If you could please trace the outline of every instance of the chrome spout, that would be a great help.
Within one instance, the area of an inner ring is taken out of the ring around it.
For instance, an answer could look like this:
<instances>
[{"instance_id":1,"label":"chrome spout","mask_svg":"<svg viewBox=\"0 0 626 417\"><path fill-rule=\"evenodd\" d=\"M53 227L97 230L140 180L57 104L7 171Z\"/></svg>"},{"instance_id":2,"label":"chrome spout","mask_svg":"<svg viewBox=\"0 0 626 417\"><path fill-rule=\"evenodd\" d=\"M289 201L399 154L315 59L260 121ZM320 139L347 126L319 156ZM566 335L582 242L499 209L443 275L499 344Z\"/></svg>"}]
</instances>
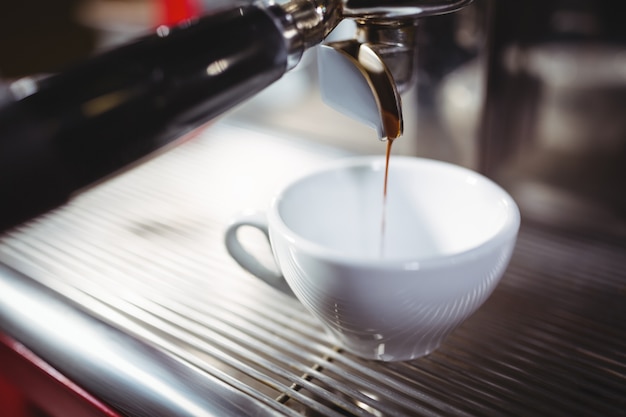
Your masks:
<instances>
[{"instance_id":1,"label":"chrome spout","mask_svg":"<svg viewBox=\"0 0 626 417\"><path fill-rule=\"evenodd\" d=\"M356 38L360 43L370 45L371 49L376 53L385 64L390 72L395 85L399 93L403 93L411 87L415 78L415 65L417 56L416 43L416 32L417 22L412 20L404 22L399 22L393 25L367 22L368 23L357 22L357 27Z\"/></svg>"},{"instance_id":2,"label":"chrome spout","mask_svg":"<svg viewBox=\"0 0 626 417\"><path fill-rule=\"evenodd\" d=\"M328 105L345 114L373 128L381 140L398 138L402 133L403 128L401 100L395 84L392 75L378 53L368 44L362 44L355 40L338 42L321 46L318 54L320 89L322 98Z\"/></svg>"},{"instance_id":3,"label":"chrome spout","mask_svg":"<svg viewBox=\"0 0 626 417\"><path fill-rule=\"evenodd\" d=\"M374 128L381 140L394 139L402 135L403 125L402 108L400 94L410 89L415 79L415 65L417 53L416 42L416 29L419 18L452 12L469 4L473 0L458 0L454 1L438 0L397 0L376 2L367 0L342 0L339 5L331 1L327 3L335 5L329 10L341 10L341 17L353 19L358 24L354 40L346 42L330 43L322 47L319 56L320 82L323 100L332 107Z\"/></svg>"}]
</instances>

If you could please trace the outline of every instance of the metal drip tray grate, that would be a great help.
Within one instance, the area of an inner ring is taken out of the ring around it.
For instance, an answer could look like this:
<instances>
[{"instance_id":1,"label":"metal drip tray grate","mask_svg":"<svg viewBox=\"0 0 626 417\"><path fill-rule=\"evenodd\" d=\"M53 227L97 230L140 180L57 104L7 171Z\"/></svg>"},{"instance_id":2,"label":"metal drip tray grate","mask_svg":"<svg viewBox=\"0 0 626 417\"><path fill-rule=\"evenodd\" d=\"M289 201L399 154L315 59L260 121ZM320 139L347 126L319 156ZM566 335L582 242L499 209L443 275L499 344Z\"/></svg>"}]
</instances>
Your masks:
<instances>
[{"instance_id":1,"label":"metal drip tray grate","mask_svg":"<svg viewBox=\"0 0 626 417\"><path fill-rule=\"evenodd\" d=\"M626 415L626 272L623 247L550 232L524 224L513 260L503 280L487 303L430 356L410 362L385 364L361 360L330 344L318 322L292 299L269 288L244 272L228 256L222 244L223 229L232 215L244 208L264 208L278 185L300 172L342 155L334 150L309 146L219 123L189 142L76 198L70 205L0 239L0 260L78 303L85 310L242 393L278 415L394 415L511 415ZM266 243L258 236L250 235L251 246L271 260Z\"/></svg>"}]
</instances>

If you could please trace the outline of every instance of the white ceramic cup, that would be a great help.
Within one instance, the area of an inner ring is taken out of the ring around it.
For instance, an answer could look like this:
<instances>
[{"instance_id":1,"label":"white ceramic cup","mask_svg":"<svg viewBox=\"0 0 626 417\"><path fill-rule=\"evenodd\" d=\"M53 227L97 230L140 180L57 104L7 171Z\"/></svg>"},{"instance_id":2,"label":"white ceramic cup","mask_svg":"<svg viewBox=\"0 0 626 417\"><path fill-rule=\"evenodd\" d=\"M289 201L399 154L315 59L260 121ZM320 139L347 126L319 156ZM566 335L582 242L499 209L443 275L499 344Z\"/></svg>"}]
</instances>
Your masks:
<instances>
[{"instance_id":1,"label":"white ceramic cup","mask_svg":"<svg viewBox=\"0 0 626 417\"><path fill-rule=\"evenodd\" d=\"M385 162L382 157L360 157L343 160L295 180L278 192L267 213L242 215L229 224L224 240L229 252L244 268L278 288L284 282L262 266L241 244L236 231L243 226L252 226L261 230L268 236L276 263L289 287L304 306L323 323L337 343L360 357L389 361L408 360L428 354L437 348L448 334L481 306L498 283L508 263L515 244L520 222L519 210L512 198L500 187L482 175L461 167L438 161L409 157L392 156L390 164L386 206L383 211L383 188ZM384 234L382 223L384 210L385 214Z\"/></svg>"}]
</instances>

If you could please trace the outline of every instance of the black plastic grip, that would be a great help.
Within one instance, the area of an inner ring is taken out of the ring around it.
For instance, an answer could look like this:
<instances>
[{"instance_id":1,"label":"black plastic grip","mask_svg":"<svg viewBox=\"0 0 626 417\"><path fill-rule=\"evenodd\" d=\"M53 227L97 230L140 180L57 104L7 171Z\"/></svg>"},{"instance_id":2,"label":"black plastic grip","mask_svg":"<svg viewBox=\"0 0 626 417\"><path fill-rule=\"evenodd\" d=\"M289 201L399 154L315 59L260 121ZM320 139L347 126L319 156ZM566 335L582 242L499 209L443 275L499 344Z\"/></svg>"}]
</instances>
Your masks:
<instances>
[{"instance_id":1,"label":"black plastic grip","mask_svg":"<svg viewBox=\"0 0 626 417\"><path fill-rule=\"evenodd\" d=\"M40 81L34 94L0 107L0 232L64 203L75 192L146 156L251 96L281 77L286 70L287 52L281 29L266 10L253 6L246 6L209 15L169 29L163 27L155 34L95 57L67 71Z\"/></svg>"}]
</instances>

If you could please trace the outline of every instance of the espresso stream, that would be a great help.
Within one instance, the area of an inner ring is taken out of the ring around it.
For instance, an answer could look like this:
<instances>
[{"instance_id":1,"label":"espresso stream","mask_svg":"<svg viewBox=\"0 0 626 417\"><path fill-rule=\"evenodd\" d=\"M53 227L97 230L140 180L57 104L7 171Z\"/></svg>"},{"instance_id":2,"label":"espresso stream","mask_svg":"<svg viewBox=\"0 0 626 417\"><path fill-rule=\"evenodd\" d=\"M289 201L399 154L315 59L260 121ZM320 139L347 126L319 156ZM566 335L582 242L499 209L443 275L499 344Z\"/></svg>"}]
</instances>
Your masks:
<instances>
[{"instance_id":1,"label":"espresso stream","mask_svg":"<svg viewBox=\"0 0 626 417\"><path fill-rule=\"evenodd\" d=\"M386 218L387 197L388 179L390 158L393 141L393 139L388 139L387 142L386 152L385 171L384 175L383 198L382 217L381 221L380 244L380 258L384 257L385 251Z\"/></svg>"},{"instance_id":2,"label":"espresso stream","mask_svg":"<svg viewBox=\"0 0 626 417\"><path fill-rule=\"evenodd\" d=\"M383 203L381 224L380 243L380 258L384 257L385 251L386 218L387 196L388 183L390 159L393 143L401 134L401 123L399 119L384 112L383 117L384 127L387 134L386 154L384 179L383 194Z\"/></svg>"}]
</instances>

